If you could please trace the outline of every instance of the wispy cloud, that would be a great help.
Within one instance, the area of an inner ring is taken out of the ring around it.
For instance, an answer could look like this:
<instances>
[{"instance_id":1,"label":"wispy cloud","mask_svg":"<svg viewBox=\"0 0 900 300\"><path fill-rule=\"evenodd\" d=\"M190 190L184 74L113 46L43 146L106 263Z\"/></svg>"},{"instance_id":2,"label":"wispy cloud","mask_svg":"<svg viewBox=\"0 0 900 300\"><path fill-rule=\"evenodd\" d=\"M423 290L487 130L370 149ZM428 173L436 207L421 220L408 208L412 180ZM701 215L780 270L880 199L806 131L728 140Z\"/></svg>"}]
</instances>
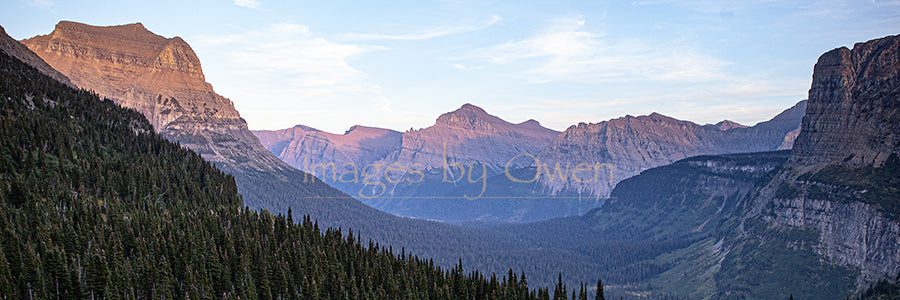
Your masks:
<instances>
[{"instance_id":1,"label":"wispy cloud","mask_svg":"<svg viewBox=\"0 0 900 300\"><path fill-rule=\"evenodd\" d=\"M233 0L233 4L238 6L245 7L253 9L258 9L261 5L260 1L254 0Z\"/></svg>"},{"instance_id":2,"label":"wispy cloud","mask_svg":"<svg viewBox=\"0 0 900 300\"><path fill-rule=\"evenodd\" d=\"M799 2L794 0L784 1L786 0L720 0L716 1L700 0L642 0L633 2L633 4L641 6L648 5L669 4L689 9L694 11L706 13L718 13L742 11L756 7L767 5L781 5L790 2Z\"/></svg>"},{"instance_id":3,"label":"wispy cloud","mask_svg":"<svg viewBox=\"0 0 900 300\"><path fill-rule=\"evenodd\" d=\"M56 5L55 4L54 2L50 0L29 0L28 3L29 5L41 8L48 9Z\"/></svg>"},{"instance_id":4,"label":"wispy cloud","mask_svg":"<svg viewBox=\"0 0 900 300\"><path fill-rule=\"evenodd\" d=\"M722 77L721 69L730 63L721 59L698 51L687 45L665 45L651 44L638 40L610 40L602 34L591 32L584 29L585 21L582 17L558 19L548 28L527 39L510 42L474 51L472 56L467 58L475 64L457 63L455 67L463 70L481 67L485 65L518 65L525 66L523 72L531 81L538 82L564 81L583 82L593 82L617 79L633 79L696 81Z\"/></svg>"},{"instance_id":5,"label":"wispy cloud","mask_svg":"<svg viewBox=\"0 0 900 300\"><path fill-rule=\"evenodd\" d=\"M239 108L254 128L284 128L310 119L330 116L334 122L313 124L321 129L339 132L344 129L345 113L360 116L360 122L376 123L368 117L376 118L379 112L388 112L391 103L379 86L371 82L367 74L348 63L351 57L385 49L384 47L331 41L314 33L306 25L284 23L272 25L260 30L223 36L202 36L196 38L196 44L204 49L226 49L222 69L229 74L230 85L240 85L238 90L226 85L222 90L232 96L243 100Z\"/></svg>"},{"instance_id":6,"label":"wispy cloud","mask_svg":"<svg viewBox=\"0 0 900 300\"><path fill-rule=\"evenodd\" d=\"M422 40L457 34L461 34L485 29L501 21L503 19L498 15L492 15L489 21L481 25L475 26L462 26L437 28L420 32L404 34L390 34L368 33L348 33L341 36L351 40Z\"/></svg>"}]
</instances>

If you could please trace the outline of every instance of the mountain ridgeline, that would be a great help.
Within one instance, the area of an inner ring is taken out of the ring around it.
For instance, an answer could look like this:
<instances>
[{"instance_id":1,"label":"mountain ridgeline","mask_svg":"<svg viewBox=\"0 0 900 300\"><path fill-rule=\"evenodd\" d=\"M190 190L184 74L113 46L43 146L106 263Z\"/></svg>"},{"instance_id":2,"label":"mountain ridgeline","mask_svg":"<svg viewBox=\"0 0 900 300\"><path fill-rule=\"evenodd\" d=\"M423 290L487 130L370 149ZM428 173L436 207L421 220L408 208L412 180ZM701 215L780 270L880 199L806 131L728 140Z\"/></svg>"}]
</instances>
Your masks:
<instances>
[{"instance_id":1,"label":"mountain ridgeline","mask_svg":"<svg viewBox=\"0 0 900 300\"><path fill-rule=\"evenodd\" d=\"M276 215L244 207L233 177L220 171L196 153L164 140L138 111L124 108L89 91L74 89L7 54L5 47L0 53L0 173L0 298L21 299L189 298L194 299L232 298L251 299L421 298L440 299L549 299L548 289L530 290L524 274L507 273L502 277L474 272L465 273L460 265L447 271L435 266L432 260L419 258L403 251L396 253L370 241L366 245L358 235L329 229L322 233L318 224L307 217L295 224L291 215Z\"/></svg>"},{"instance_id":2,"label":"mountain ridgeline","mask_svg":"<svg viewBox=\"0 0 900 300\"><path fill-rule=\"evenodd\" d=\"M706 125L673 119L656 113L646 116L620 118L593 124L580 123L561 133L542 127L538 122L531 120L518 124L509 123L469 103L438 118L433 126L401 133L386 129L355 126L342 135L327 133L302 125L276 131L254 131L266 148L286 162L313 175L374 207L397 215L454 222L483 221L524 222L581 214L602 204L616 183L641 171L695 155L750 152L790 149L806 108L805 100L769 120L750 127L727 121Z\"/></svg>"}]
</instances>

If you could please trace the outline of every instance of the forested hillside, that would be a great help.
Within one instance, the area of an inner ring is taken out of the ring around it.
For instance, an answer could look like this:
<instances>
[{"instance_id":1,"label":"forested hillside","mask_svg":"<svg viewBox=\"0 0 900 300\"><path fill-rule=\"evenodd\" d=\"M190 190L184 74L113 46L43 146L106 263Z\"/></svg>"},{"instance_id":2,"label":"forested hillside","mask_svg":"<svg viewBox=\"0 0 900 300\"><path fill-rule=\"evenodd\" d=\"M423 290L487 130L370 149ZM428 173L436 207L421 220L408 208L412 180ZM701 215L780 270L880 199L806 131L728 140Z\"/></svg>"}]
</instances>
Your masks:
<instances>
[{"instance_id":1,"label":"forested hillside","mask_svg":"<svg viewBox=\"0 0 900 300\"><path fill-rule=\"evenodd\" d=\"M313 220L305 219L297 224L289 217L244 209L233 178L215 169L195 153L163 140L138 112L122 108L87 91L71 89L4 53L0 55L0 158L0 298L20 299L25 298L193 298L410 298L549 298L547 289L529 290L525 276L510 272L502 278L472 272L465 274L461 266L443 271L427 260L360 241L355 235L329 229L323 234Z\"/></svg>"}]
</instances>

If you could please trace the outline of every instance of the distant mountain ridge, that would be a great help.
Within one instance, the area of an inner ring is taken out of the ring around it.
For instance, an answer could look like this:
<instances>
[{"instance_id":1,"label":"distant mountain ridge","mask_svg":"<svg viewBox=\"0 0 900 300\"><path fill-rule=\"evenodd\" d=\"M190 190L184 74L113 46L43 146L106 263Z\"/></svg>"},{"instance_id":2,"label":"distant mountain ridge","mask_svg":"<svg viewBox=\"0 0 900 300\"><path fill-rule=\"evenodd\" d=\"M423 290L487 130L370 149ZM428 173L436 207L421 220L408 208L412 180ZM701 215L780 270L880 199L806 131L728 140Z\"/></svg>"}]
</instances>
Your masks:
<instances>
[{"instance_id":1,"label":"distant mountain ridge","mask_svg":"<svg viewBox=\"0 0 900 300\"><path fill-rule=\"evenodd\" d=\"M353 130L344 135L326 133L301 125L289 129L254 132L270 151L289 164L312 174L375 207L398 215L455 222L474 221L500 221L525 222L583 213L602 204L615 184L644 170L695 155L769 151L791 147L806 107L806 101L801 101L770 120L750 127L725 120L716 124L701 125L672 118L656 113L646 116L628 116L598 123L573 125L561 133L542 127L537 121L531 120L518 124L509 123L472 104L464 104L458 110L440 115L433 126L403 133L382 129L365 139L351 138ZM359 169L371 164L391 165L395 163L402 169L392 184L380 174L371 179L385 186L346 181L353 177L337 178L343 172L352 171L348 164ZM335 174L323 166L330 163L339 170ZM482 167L488 178L481 178ZM413 184L403 179L416 179ZM410 169L421 173L411 174Z\"/></svg>"},{"instance_id":2,"label":"distant mountain ridge","mask_svg":"<svg viewBox=\"0 0 900 300\"><path fill-rule=\"evenodd\" d=\"M687 121L679 120L656 113L637 117L629 116L591 124L582 123L569 127L537 157L541 162L551 166L557 163L574 167L581 163L594 164L608 164L613 178L607 176L597 179L604 182L591 182L585 185L573 180L551 182L546 178L541 178L541 183L554 194L582 194L603 197L607 196L616 183L650 168L665 165L687 157L702 155L759 152L783 149L783 144L792 144L791 132L798 129L806 108L805 99L767 121L749 127L726 121L713 125L701 125Z\"/></svg>"}]
</instances>

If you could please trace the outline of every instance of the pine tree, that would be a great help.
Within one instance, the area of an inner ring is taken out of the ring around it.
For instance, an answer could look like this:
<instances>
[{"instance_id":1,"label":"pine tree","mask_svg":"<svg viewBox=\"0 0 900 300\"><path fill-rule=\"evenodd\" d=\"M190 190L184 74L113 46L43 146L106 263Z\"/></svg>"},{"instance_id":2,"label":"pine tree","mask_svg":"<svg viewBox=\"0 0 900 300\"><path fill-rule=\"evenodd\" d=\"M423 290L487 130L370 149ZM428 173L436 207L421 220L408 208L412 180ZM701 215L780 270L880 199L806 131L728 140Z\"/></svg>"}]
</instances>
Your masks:
<instances>
[{"instance_id":1,"label":"pine tree","mask_svg":"<svg viewBox=\"0 0 900 300\"><path fill-rule=\"evenodd\" d=\"M605 300L604 291L603 289L602 278L598 278L597 285L597 291L595 299L598 300Z\"/></svg>"}]
</instances>

